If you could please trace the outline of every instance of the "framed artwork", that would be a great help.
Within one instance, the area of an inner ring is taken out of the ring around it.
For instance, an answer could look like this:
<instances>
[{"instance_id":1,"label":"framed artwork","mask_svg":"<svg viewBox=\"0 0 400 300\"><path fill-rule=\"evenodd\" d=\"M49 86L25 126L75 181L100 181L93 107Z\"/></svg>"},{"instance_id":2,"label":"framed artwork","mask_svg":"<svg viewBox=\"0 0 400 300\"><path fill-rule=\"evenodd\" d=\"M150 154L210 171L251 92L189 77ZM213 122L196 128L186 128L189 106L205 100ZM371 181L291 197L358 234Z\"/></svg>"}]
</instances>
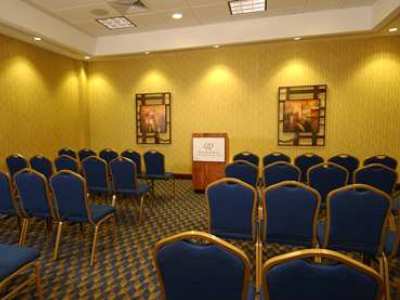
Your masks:
<instances>
[{"instance_id":1,"label":"framed artwork","mask_svg":"<svg viewBox=\"0 0 400 300\"><path fill-rule=\"evenodd\" d=\"M312 85L309 86L280 87L278 94L278 145L285 146L325 146L325 126L327 85Z\"/></svg>"},{"instance_id":2,"label":"framed artwork","mask_svg":"<svg viewBox=\"0 0 400 300\"><path fill-rule=\"evenodd\" d=\"M171 144L171 93L167 92L165 93L150 93L136 94L136 120L137 144Z\"/></svg>"}]
</instances>

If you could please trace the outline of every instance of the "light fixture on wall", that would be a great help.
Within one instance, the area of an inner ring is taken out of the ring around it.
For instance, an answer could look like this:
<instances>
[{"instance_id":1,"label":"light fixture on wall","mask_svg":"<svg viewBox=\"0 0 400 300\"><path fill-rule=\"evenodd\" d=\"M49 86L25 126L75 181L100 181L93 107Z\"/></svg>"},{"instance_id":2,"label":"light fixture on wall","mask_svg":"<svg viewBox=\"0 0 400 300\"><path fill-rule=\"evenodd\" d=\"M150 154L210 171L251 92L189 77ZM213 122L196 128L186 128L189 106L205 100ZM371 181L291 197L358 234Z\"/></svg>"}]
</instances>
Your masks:
<instances>
[{"instance_id":1,"label":"light fixture on wall","mask_svg":"<svg viewBox=\"0 0 400 300\"><path fill-rule=\"evenodd\" d=\"M388 31L392 33L395 32L399 31L398 30L398 28L396 27L392 27L394 28L389 28Z\"/></svg>"},{"instance_id":2,"label":"light fixture on wall","mask_svg":"<svg viewBox=\"0 0 400 300\"><path fill-rule=\"evenodd\" d=\"M34 39L32 40L36 41L40 41L43 39L41 38L36 36L32 38Z\"/></svg>"},{"instance_id":3,"label":"light fixture on wall","mask_svg":"<svg viewBox=\"0 0 400 300\"><path fill-rule=\"evenodd\" d=\"M182 19L183 18L183 14L179 12L175 12L177 13L172 14L172 18L176 20Z\"/></svg>"},{"instance_id":4,"label":"light fixture on wall","mask_svg":"<svg viewBox=\"0 0 400 300\"><path fill-rule=\"evenodd\" d=\"M84 56L85 61L86 60L90 60L92 58L89 56Z\"/></svg>"},{"instance_id":5,"label":"light fixture on wall","mask_svg":"<svg viewBox=\"0 0 400 300\"><path fill-rule=\"evenodd\" d=\"M136 27L136 25L130 21L130 20L123 16L117 16L119 17L101 18L96 19L97 23L98 22L107 28L112 30L119 29L132 28Z\"/></svg>"},{"instance_id":6,"label":"light fixture on wall","mask_svg":"<svg viewBox=\"0 0 400 300\"><path fill-rule=\"evenodd\" d=\"M146 50L145 55L148 55L152 53L150 51L147 51Z\"/></svg>"},{"instance_id":7,"label":"light fixture on wall","mask_svg":"<svg viewBox=\"0 0 400 300\"><path fill-rule=\"evenodd\" d=\"M213 45L213 48L217 49L220 48L220 45Z\"/></svg>"},{"instance_id":8,"label":"light fixture on wall","mask_svg":"<svg viewBox=\"0 0 400 300\"><path fill-rule=\"evenodd\" d=\"M234 15L246 14L250 13L261 12L266 11L266 0L230 0L229 2L229 6L231 14Z\"/></svg>"},{"instance_id":9,"label":"light fixture on wall","mask_svg":"<svg viewBox=\"0 0 400 300\"><path fill-rule=\"evenodd\" d=\"M294 37L293 40L298 41L302 39L302 37Z\"/></svg>"}]
</instances>

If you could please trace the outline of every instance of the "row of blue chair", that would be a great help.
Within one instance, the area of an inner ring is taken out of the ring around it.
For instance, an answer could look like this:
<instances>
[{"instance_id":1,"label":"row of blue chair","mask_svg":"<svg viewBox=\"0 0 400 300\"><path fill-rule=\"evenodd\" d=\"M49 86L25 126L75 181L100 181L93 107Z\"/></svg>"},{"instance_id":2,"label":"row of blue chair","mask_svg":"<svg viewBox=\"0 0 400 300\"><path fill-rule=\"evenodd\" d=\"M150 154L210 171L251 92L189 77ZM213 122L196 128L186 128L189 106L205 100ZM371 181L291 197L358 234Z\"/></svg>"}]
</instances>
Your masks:
<instances>
[{"instance_id":1,"label":"row of blue chair","mask_svg":"<svg viewBox=\"0 0 400 300\"><path fill-rule=\"evenodd\" d=\"M94 263L99 226L106 221L111 220L115 228L115 208L107 205L101 205L90 203L87 196L88 192L85 179L78 174L68 170L59 171L51 177L49 181L40 173L31 169L22 169L14 175L15 194L12 190L11 180L8 174L0 171L0 214L17 217L22 223L19 241L20 246L24 245L31 221L37 219L46 221L49 225L53 223L57 223L57 231L56 240L54 248L54 259L57 259L60 242L64 223L68 223L91 224L94 229L90 265Z\"/></svg>"},{"instance_id":2,"label":"row of blue chair","mask_svg":"<svg viewBox=\"0 0 400 300\"><path fill-rule=\"evenodd\" d=\"M318 222L318 214L321 204L321 197L316 190L297 181L285 181L268 187L262 191L261 210L258 206L257 189L239 180L232 178L225 178L211 184L207 189L206 194L209 210L209 232L223 238L231 239L248 240L255 242L257 267L256 285L259 286L261 275L262 247L268 243L274 243L311 248L320 247L333 250L358 252L368 257L376 258L379 262L381 275L385 280L388 291L388 266L386 256L393 252L385 252L385 241L388 245L387 248L391 250L389 243L389 237L386 233L392 203L392 199L385 193L368 185L358 184L350 185L334 190L328 194L326 204L327 208L326 219ZM398 249L398 240L390 246Z\"/></svg>"},{"instance_id":3,"label":"row of blue chair","mask_svg":"<svg viewBox=\"0 0 400 300\"><path fill-rule=\"evenodd\" d=\"M250 285L250 266L249 259L243 251L229 243L213 235L201 232L192 231L178 234L159 241L154 248L153 257L161 287L161 299L186 300L222 299L237 300L250 300L259 299L254 288ZM384 285L384 278L373 269L357 261L337 252L324 249L308 249L294 252L278 256L266 261L261 269L262 287L262 298L268 300L292 300L297 299L306 300L379 300L385 294ZM317 259L322 262L316 264Z\"/></svg>"},{"instance_id":4,"label":"row of blue chair","mask_svg":"<svg viewBox=\"0 0 400 300\"><path fill-rule=\"evenodd\" d=\"M301 171L301 180L305 183L308 169L313 166L325 162L324 158L314 153L306 153L296 157L293 162ZM327 162L333 162L343 167L348 170L350 178L351 179L354 171L360 167L360 160L352 155L346 154L338 154L328 159ZM390 168L395 170L398 164L396 159L387 155L377 155L366 158L363 162L364 166L377 163L382 164ZM274 152L264 156L262 160L264 167L275 162L291 162L291 158L286 154L278 152ZM256 154L247 151L235 154L232 161L240 160L244 160L249 162L258 167L260 159Z\"/></svg>"},{"instance_id":5,"label":"row of blue chair","mask_svg":"<svg viewBox=\"0 0 400 300\"><path fill-rule=\"evenodd\" d=\"M310 186L315 188L321 195L323 201L330 191L351 183L358 183L367 184L377 188L385 192L390 196L394 192L397 181L397 172L394 170L384 165L375 163L367 165L354 171L352 179L350 181L350 175L347 169L333 162L323 162L308 168L305 182ZM301 181L301 170L296 166L287 162L278 161L268 165L263 169L262 176L261 185L265 187L284 181L290 180L295 181ZM238 160L228 164L225 168L225 176L230 177L237 178L255 187L259 184L258 176L258 171L257 167L246 161Z\"/></svg>"}]
</instances>

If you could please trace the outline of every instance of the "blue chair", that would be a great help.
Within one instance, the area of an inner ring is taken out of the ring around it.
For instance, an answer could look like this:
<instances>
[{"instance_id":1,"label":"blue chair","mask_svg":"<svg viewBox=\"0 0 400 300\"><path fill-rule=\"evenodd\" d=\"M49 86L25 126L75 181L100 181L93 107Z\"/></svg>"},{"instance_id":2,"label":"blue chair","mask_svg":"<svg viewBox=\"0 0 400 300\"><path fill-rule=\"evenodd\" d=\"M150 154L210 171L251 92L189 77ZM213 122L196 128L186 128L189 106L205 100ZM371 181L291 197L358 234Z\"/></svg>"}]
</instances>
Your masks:
<instances>
[{"instance_id":1,"label":"blue chair","mask_svg":"<svg viewBox=\"0 0 400 300\"><path fill-rule=\"evenodd\" d=\"M71 157L75 159L79 158L78 157L75 151L67 147L65 148L63 148L58 151L58 156L66 155L67 156Z\"/></svg>"},{"instance_id":2,"label":"blue chair","mask_svg":"<svg viewBox=\"0 0 400 300\"><path fill-rule=\"evenodd\" d=\"M307 153L298 156L295 158L294 163L301 171L301 181L306 183L307 179L307 175L308 169L315 165L319 164L324 162L324 160L321 156L311 153Z\"/></svg>"},{"instance_id":3,"label":"blue chair","mask_svg":"<svg viewBox=\"0 0 400 300\"><path fill-rule=\"evenodd\" d=\"M29 164L28 162L22 155L18 154L14 154L12 155L11 155L6 158L6 162L7 166L11 179L13 179L13 176L19 171L26 168L29 168Z\"/></svg>"},{"instance_id":4,"label":"blue chair","mask_svg":"<svg viewBox=\"0 0 400 300\"><path fill-rule=\"evenodd\" d=\"M307 250L302 250L274 257L267 261L262 268L263 292L264 299L273 300L318 300L322 299L327 300L380 300L384 294L383 283L382 277L373 269L355 260L340 253L333 251L321 249L311 249ZM322 259L328 263L315 263L315 261Z\"/></svg>"},{"instance_id":5,"label":"blue chair","mask_svg":"<svg viewBox=\"0 0 400 300\"><path fill-rule=\"evenodd\" d=\"M79 160L82 161L86 158L92 156L97 156L96 152L88 148L83 148L85 149L81 149L78 153Z\"/></svg>"},{"instance_id":6,"label":"blue chair","mask_svg":"<svg viewBox=\"0 0 400 300\"><path fill-rule=\"evenodd\" d=\"M359 169L354 173L354 177L353 182L355 183L366 184L376 188L390 195L394 192L394 190L397 180L397 172L390 168L384 165L380 164L371 164Z\"/></svg>"},{"instance_id":7,"label":"blue chair","mask_svg":"<svg viewBox=\"0 0 400 300\"><path fill-rule=\"evenodd\" d=\"M264 225L263 232L263 241L267 243L274 243L297 246L314 247L317 245L317 220L321 199L319 193L315 190L297 181L286 181L270 186L264 190L262 200Z\"/></svg>"},{"instance_id":8,"label":"blue chair","mask_svg":"<svg viewBox=\"0 0 400 300\"><path fill-rule=\"evenodd\" d=\"M216 235L223 238L234 239L249 240L256 241L257 192L254 187L234 178L224 178L214 182L207 187L206 192L206 197L208 205L209 217L208 223L209 225L209 233Z\"/></svg>"},{"instance_id":9,"label":"blue chair","mask_svg":"<svg viewBox=\"0 0 400 300\"><path fill-rule=\"evenodd\" d=\"M390 263L392 259L400 257L400 250L399 246L400 242L400 224L398 221L395 231L389 229L386 233L385 241L385 245L384 249L385 253L388 258L388 259ZM390 282L389 276L390 272L389 271L389 267L392 265L389 263L387 263L388 268L385 273L387 282ZM400 283L395 281L396 289L398 295L400 292ZM387 290L387 293L390 293L390 290Z\"/></svg>"},{"instance_id":10,"label":"blue chair","mask_svg":"<svg viewBox=\"0 0 400 300\"><path fill-rule=\"evenodd\" d=\"M249 287L250 273L250 264L248 258L241 250L230 244L212 235L195 231L181 233L171 237L163 239L156 244L153 254L153 259L157 272L161 288L161 299L165 300L169 299L178 300L206 300L204 299L215 300L220 299L239 300L254 299L254 289Z\"/></svg>"},{"instance_id":11,"label":"blue chair","mask_svg":"<svg viewBox=\"0 0 400 300\"><path fill-rule=\"evenodd\" d=\"M75 172L75 173L79 173L80 170L78 161L70 156L66 155L62 155L58 157L57 157L54 162L56 170L57 171L65 170L69 170Z\"/></svg>"},{"instance_id":12,"label":"blue chair","mask_svg":"<svg viewBox=\"0 0 400 300\"><path fill-rule=\"evenodd\" d=\"M36 287L37 295L39 299L43 299L43 294L40 282L40 265L39 258L40 254L38 250L31 248L21 247L13 245L0 244L0 293L3 295L2 299L18 299L19 293L24 289L34 283ZM33 269L32 275L27 276L26 273ZM16 287L11 285L16 284ZM21 281L22 277L25 279Z\"/></svg>"},{"instance_id":13,"label":"blue chair","mask_svg":"<svg viewBox=\"0 0 400 300\"><path fill-rule=\"evenodd\" d=\"M109 174L108 165L106 161L96 156L89 156L81 162L83 174L86 180L89 192L92 195L103 195L107 197L112 197L114 204L115 199L112 188L109 178Z\"/></svg>"},{"instance_id":14,"label":"blue chair","mask_svg":"<svg viewBox=\"0 0 400 300\"><path fill-rule=\"evenodd\" d=\"M396 170L398 163L396 159L392 157L385 155L377 155L368 158L364 160L364 166L366 166L372 164L382 164L394 170Z\"/></svg>"},{"instance_id":15,"label":"blue chair","mask_svg":"<svg viewBox=\"0 0 400 300\"><path fill-rule=\"evenodd\" d=\"M113 190L115 195L130 196L136 199L140 199L139 214L139 222L143 221L142 220L144 201L145 196L149 193L150 187L146 184L142 184L138 182L137 178L136 169L136 165L130 160L123 157L119 157L110 162L110 167L112 176Z\"/></svg>"},{"instance_id":16,"label":"blue chair","mask_svg":"<svg viewBox=\"0 0 400 300\"><path fill-rule=\"evenodd\" d=\"M135 163L136 167L137 175L139 178L143 176L142 170L142 166L141 155L137 152L133 150L126 150L121 153L121 156L129 159Z\"/></svg>"},{"instance_id":17,"label":"blue chair","mask_svg":"<svg viewBox=\"0 0 400 300\"><path fill-rule=\"evenodd\" d=\"M23 220L22 227L22 235L20 239L20 246L24 245L31 221L34 218L44 220L49 224L54 216L51 197L50 197L47 179L43 174L31 169L24 169L15 174L14 180L20 205L21 216Z\"/></svg>"},{"instance_id":18,"label":"blue chair","mask_svg":"<svg viewBox=\"0 0 400 300\"><path fill-rule=\"evenodd\" d=\"M91 254L90 265L94 264L95 259L97 238L100 225L109 220L113 221L114 233L115 234L116 225L115 216L115 207L104 205L90 204L87 198L87 188L85 179L78 174L68 170L64 170L57 173L51 177L50 182L51 189L54 196L55 219L57 223L57 233L54 251L54 259L58 259L58 253L62 232L62 227L65 222L78 223L90 223L94 228L94 233Z\"/></svg>"},{"instance_id":19,"label":"blue chair","mask_svg":"<svg viewBox=\"0 0 400 300\"><path fill-rule=\"evenodd\" d=\"M246 151L239 153L235 155L234 154L233 161L237 161L239 160L244 161L242 160L247 161L258 167L259 163L259 158L256 154L249 152Z\"/></svg>"},{"instance_id":20,"label":"blue chair","mask_svg":"<svg viewBox=\"0 0 400 300\"><path fill-rule=\"evenodd\" d=\"M339 154L329 158L328 162L330 162L334 163L343 167L348 171L349 175L348 183L351 184L353 179L353 175L356 169L358 169L360 164L359 160L355 157L347 154Z\"/></svg>"},{"instance_id":21,"label":"blue chair","mask_svg":"<svg viewBox=\"0 0 400 300\"><path fill-rule=\"evenodd\" d=\"M330 192L347 184L349 175L348 171L344 168L336 164L332 163L322 163L312 167L308 170L308 174L307 179L308 185L318 191L321 196L322 203L325 204L326 197Z\"/></svg>"},{"instance_id":22,"label":"blue chair","mask_svg":"<svg viewBox=\"0 0 400 300\"><path fill-rule=\"evenodd\" d=\"M278 162L271 163L266 166L263 171L263 185L267 187L284 181L300 181L301 173L299 168L287 162L283 161L276 161Z\"/></svg>"},{"instance_id":23,"label":"blue chair","mask_svg":"<svg viewBox=\"0 0 400 300\"><path fill-rule=\"evenodd\" d=\"M30 164L32 169L42 174L48 179L53 175L53 166L51 161L47 158L41 155L36 155L30 159Z\"/></svg>"},{"instance_id":24,"label":"blue chair","mask_svg":"<svg viewBox=\"0 0 400 300\"><path fill-rule=\"evenodd\" d=\"M175 176L171 173L165 171L165 158L163 154L155 150L151 150L144 153L144 159L146 171L145 178L151 181L151 189L154 196L154 182L157 180L172 180L173 184L172 188L173 190L173 196L175 199L175 191L176 187Z\"/></svg>"},{"instance_id":25,"label":"blue chair","mask_svg":"<svg viewBox=\"0 0 400 300\"><path fill-rule=\"evenodd\" d=\"M99 154L99 157L106 161L108 163L115 159L119 156L117 152L109 148L108 148L101 150Z\"/></svg>"},{"instance_id":26,"label":"blue chair","mask_svg":"<svg viewBox=\"0 0 400 300\"><path fill-rule=\"evenodd\" d=\"M290 163L291 161L290 157L288 155L278 152L274 152L269 154L268 154L263 157L263 166L265 167L270 164L277 162L285 162Z\"/></svg>"},{"instance_id":27,"label":"blue chair","mask_svg":"<svg viewBox=\"0 0 400 300\"><path fill-rule=\"evenodd\" d=\"M225 166L225 177L235 178L240 180L254 187L256 187L258 182L258 168L250 162L242 160L237 160Z\"/></svg>"}]
</instances>

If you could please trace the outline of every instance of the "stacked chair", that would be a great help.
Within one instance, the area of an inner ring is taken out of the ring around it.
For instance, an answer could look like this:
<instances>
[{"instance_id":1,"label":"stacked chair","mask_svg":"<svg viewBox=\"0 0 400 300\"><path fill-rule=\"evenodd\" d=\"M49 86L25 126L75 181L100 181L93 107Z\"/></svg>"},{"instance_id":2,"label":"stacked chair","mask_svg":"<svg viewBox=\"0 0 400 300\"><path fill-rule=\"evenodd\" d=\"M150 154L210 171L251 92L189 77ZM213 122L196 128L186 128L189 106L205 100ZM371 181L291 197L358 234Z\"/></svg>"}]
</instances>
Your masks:
<instances>
[{"instance_id":1,"label":"stacked chair","mask_svg":"<svg viewBox=\"0 0 400 300\"><path fill-rule=\"evenodd\" d=\"M328 162L334 163L340 166L341 166L347 170L349 174L348 182L349 184L353 182L353 175L355 171L359 168L360 164L359 160L355 157L348 154L338 154L328 159Z\"/></svg>"},{"instance_id":2,"label":"stacked chair","mask_svg":"<svg viewBox=\"0 0 400 300\"><path fill-rule=\"evenodd\" d=\"M36 155L30 159L30 165L32 169L44 175L45 176L47 180L52 176L54 172L53 167L51 160L46 157L42 155Z\"/></svg>"}]
</instances>

